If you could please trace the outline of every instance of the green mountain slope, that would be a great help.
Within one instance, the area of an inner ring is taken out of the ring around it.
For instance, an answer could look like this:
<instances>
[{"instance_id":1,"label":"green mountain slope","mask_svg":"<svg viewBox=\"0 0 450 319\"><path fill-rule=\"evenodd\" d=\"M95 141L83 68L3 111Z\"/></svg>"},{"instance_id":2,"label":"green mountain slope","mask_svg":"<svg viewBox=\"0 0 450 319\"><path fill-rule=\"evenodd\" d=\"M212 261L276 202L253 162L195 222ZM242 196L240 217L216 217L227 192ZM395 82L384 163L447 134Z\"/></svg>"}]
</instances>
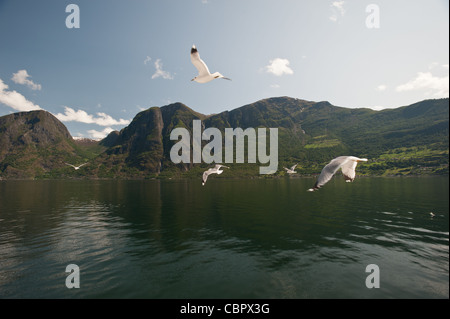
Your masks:
<instances>
[{"instance_id":1,"label":"green mountain slope","mask_svg":"<svg viewBox=\"0 0 450 319\"><path fill-rule=\"evenodd\" d=\"M224 128L278 128L279 162L277 175L284 175L283 168L298 163L297 172L301 174L317 174L326 163L336 156L349 155L369 158L369 162L358 166L358 174L384 175L429 174L448 174L449 124L449 99L427 100L399 108L380 111L365 109L352 109L334 106L327 102L315 102L286 97L265 99L233 110L208 116L198 113L180 102L161 107L153 107L137 114L130 125L118 132L113 132L96 146L89 149L75 144L67 132L53 134L49 146L43 147L32 138L26 152L30 155L30 147L48 150L47 156L43 151L33 153L37 162L45 160L48 166L30 165L36 168L30 170L25 161L19 165L11 162L11 157L18 156L25 148L4 148L6 136L11 136L10 130L4 122L6 117L0 118L0 176L10 177L12 168L27 174L15 177L49 177L132 178L198 177L205 168L212 165L187 163L173 164L170 158L170 150L177 141L170 140L170 134L174 128L181 127L187 129L192 139L193 131L193 120L202 120L202 129L214 127L220 130L224 139ZM234 164L233 169L227 172L227 177L238 176L257 177L260 164ZM90 160L89 164L75 173L60 165L62 159ZM35 128L28 125L21 128L21 132L14 133L17 139L26 139ZM8 115L7 123L15 122L15 117ZM49 121L51 128L58 125ZM203 141L202 146L210 142Z\"/></svg>"},{"instance_id":2,"label":"green mountain slope","mask_svg":"<svg viewBox=\"0 0 450 319\"><path fill-rule=\"evenodd\" d=\"M71 168L64 164L67 162L71 163L84 160L87 155L83 148L77 145L64 125L50 113L45 111L32 111L30 112L22 112L0 117L0 177L5 178L34 178L40 176L46 176L51 177L51 172L59 170L58 176Z\"/></svg>"}]
</instances>

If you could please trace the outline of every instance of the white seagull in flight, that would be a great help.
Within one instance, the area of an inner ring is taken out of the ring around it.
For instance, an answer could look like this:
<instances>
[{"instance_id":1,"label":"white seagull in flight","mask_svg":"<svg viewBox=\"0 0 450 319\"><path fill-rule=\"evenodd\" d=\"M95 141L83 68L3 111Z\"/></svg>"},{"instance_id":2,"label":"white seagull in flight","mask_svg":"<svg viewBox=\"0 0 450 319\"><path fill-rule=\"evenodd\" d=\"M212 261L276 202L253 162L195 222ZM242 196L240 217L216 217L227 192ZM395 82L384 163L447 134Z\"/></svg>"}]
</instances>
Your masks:
<instances>
[{"instance_id":1,"label":"white seagull in flight","mask_svg":"<svg viewBox=\"0 0 450 319\"><path fill-rule=\"evenodd\" d=\"M83 166L89 163L85 163L78 166L75 166L71 164L65 163L65 164L70 166L74 168L76 170L78 170Z\"/></svg>"},{"instance_id":2,"label":"white seagull in flight","mask_svg":"<svg viewBox=\"0 0 450 319\"><path fill-rule=\"evenodd\" d=\"M313 191L317 190L328 182L341 167L346 182L352 182L356 175L355 170L358 162L364 162L369 161L365 158L360 158L352 156L341 156L334 159L322 169L321 173L318 178L313 188L307 190L309 191Z\"/></svg>"},{"instance_id":3,"label":"white seagull in flight","mask_svg":"<svg viewBox=\"0 0 450 319\"><path fill-rule=\"evenodd\" d=\"M206 171L203 174L202 181L202 185L204 186L206 182L209 175L214 173L219 174L223 173L223 170L220 170L221 167L230 168L224 165L216 164L214 168L210 168Z\"/></svg>"},{"instance_id":4,"label":"white seagull in flight","mask_svg":"<svg viewBox=\"0 0 450 319\"><path fill-rule=\"evenodd\" d=\"M200 83L206 83L218 78L226 79L227 80L232 80L217 72L211 74L207 66L204 61L200 58L198 51L195 45L193 45L191 49L191 60L192 64L196 67L199 73L198 76L194 77L191 81L194 81Z\"/></svg>"},{"instance_id":5,"label":"white seagull in flight","mask_svg":"<svg viewBox=\"0 0 450 319\"><path fill-rule=\"evenodd\" d=\"M288 174L292 174L297 173L295 170L295 169L298 164L293 165L290 169L289 167L289 169L285 167L284 168L287 172Z\"/></svg>"}]
</instances>

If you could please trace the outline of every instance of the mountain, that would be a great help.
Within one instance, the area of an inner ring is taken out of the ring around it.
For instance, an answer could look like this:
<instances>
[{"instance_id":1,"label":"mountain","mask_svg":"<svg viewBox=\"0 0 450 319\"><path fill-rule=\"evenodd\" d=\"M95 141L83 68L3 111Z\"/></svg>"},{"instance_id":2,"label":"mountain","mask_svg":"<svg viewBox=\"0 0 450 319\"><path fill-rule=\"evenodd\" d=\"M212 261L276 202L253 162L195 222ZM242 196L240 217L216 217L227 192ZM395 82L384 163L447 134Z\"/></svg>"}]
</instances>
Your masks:
<instances>
[{"instance_id":1,"label":"mountain","mask_svg":"<svg viewBox=\"0 0 450 319\"><path fill-rule=\"evenodd\" d=\"M47 170L54 167L53 163L62 161L68 155L74 155L74 151L72 138L66 127L52 115L45 111L33 111L31 112L22 112L0 117L0 170L3 176L11 178L30 178L42 174Z\"/></svg>"},{"instance_id":2,"label":"mountain","mask_svg":"<svg viewBox=\"0 0 450 319\"><path fill-rule=\"evenodd\" d=\"M90 174L103 177L137 177L156 176L160 174L162 170L169 167L174 168L175 166L170 160L170 148L174 143L170 139L170 132L176 127L183 127L191 130L193 119L205 119L206 116L194 111L182 103L177 103L166 106L150 108L137 114L130 124L119 132L111 132L100 144L109 146L105 153L101 154L94 164L92 165ZM194 166L190 164L180 164L181 171L186 171Z\"/></svg>"},{"instance_id":3,"label":"mountain","mask_svg":"<svg viewBox=\"0 0 450 319\"><path fill-rule=\"evenodd\" d=\"M98 146L82 146L87 141L74 141L66 127L55 117L51 113L41 110L28 112L20 112L0 117L0 177L14 179L25 179L39 177L59 177L64 176L64 172L70 172L71 168L66 165L65 162L73 163L77 163L85 160L94 153L99 151ZM96 149L93 153L88 151L93 147Z\"/></svg>"},{"instance_id":4,"label":"mountain","mask_svg":"<svg viewBox=\"0 0 450 319\"><path fill-rule=\"evenodd\" d=\"M201 120L202 129L218 128L224 137L225 128L278 128L278 175L284 175L283 168L298 163L297 170L300 174L317 174L328 161L339 155L352 155L369 158L369 162L358 167L358 173L379 175L432 174L448 174L449 122L449 99L426 100L407 106L379 111L368 109L353 109L335 106L326 101L315 102L286 97L277 97L258 101L233 110L207 116L194 111L182 103L176 103L161 107L152 107L137 114L131 123L119 132L114 131L98 144L87 149L75 144L63 124L46 112L46 117L53 120L38 120L39 126L29 124L45 114L40 111L13 114L0 118L0 177L33 177L41 177L140 178L191 176L197 177L209 164L173 163L170 158L170 150L179 141L170 139L170 134L174 128L185 128L193 136L193 120ZM42 167L23 175L9 173L14 169L21 172L29 170L24 162L18 166L10 160L11 156L18 156L26 149L29 154L33 146L37 149L32 167ZM258 176L258 168L261 164L234 164L233 169L227 172L227 176ZM74 173L58 164L62 159L83 160L90 159L90 164ZM28 141L27 147L17 148L4 141L14 134L16 142L21 139ZM48 137L28 138L46 129ZM193 149L190 144L191 158ZM210 142L203 141L202 146ZM44 147L43 140L48 142Z\"/></svg>"},{"instance_id":5,"label":"mountain","mask_svg":"<svg viewBox=\"0 0 450 319\"><path fill-rule=\"evenodd\" d=\"M320 172L323 165L336 156L347 154L371 158L370 163L360 167L359 172L365 174L421 174L425 173L448 174L448 131L449 99L428 100L395 109L376 111L369 109L352 109L334 106L328 102L315 102L286 97L279 97L266 99L232 110L208 116L198 113L181 103L177 103L161 107L153 107L138 114L129 126L119 132L114 133L114 142L107 151L97 159L96 166L90 174L103 177L132 177L136 178L186 176L198 176L208 164L173 164L170 158L170 150L177 141L170 140L170 132L177 127L186 128L192 138L193 132L192 120L202 120L202 130L212 127L220 129L223 138L225 128L248 128L267 127L278 128L279 140L279 170L281 175L284 166L291 166L298 161L297 171L302 174L314 174ZM257 176L259 164L234 164L232 171L227 172L227 176ZM202 147L208 142L203 141ZM191 158L193 150L191 145Z\"/></svg>"}]
</instances>

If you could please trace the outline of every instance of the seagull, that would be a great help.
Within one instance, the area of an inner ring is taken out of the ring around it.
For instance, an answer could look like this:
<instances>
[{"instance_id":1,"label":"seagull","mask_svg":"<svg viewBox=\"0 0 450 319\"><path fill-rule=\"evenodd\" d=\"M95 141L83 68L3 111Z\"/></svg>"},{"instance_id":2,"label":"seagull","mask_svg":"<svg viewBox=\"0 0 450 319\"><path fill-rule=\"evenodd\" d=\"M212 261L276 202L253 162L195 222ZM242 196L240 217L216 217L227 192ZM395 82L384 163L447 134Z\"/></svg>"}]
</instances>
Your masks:
<instances>
[{"instance_id":1,"label":"seagull","mask_svg":"<svg viewBox=\"0 0 450 319\"><path fill-rule=\"evenodd\" d=\"M191 61L193 64L197 69L199 73L199 75L195 77L191 80L199 83L206 83L218 78L226 79L227 80L232 80L217 72L211 74L207 66L203 60L201 59L197 49L195 45L193 45L191 49Z\"/></svg>"},{"instance_id":2,"label":"seagull","mask_svg":"<svg viewBox=\"0 0 450 319\"><path fill-rule=\"evenodd\" d=\"M435 217L435 214L432 212L430 212L430 216L431 218Z\"/></svg>"},{"instance_id":3,"label":"seagull","mask_svg":"<svg viewBox=\"0 0 450 319\"><path fill-rule=\"evenodd\" d=\"M85 163L78 166L75 166L71 164L65 163L65 164L70 166L74 168L76 170L78 170L83 166L89 163Z\"/></svg>"},{"instance_id":4,"label":"seagull","mask_svg":"<svg viewBox=\"0 0 450 319\"><path fill-rule=\"evenodd\" d=\"M321 173L318 178L313 188L307 190L309 191L313 191L317 190L328 182L341 167L346 182L352 182L356 176L355 169L358 162L364 162L369 161L365 158L360 158L352 156L341 156L334 159L322 169Z\"/></svg>"},{"instance_id":5,"label":"seagull","mask_svg":"<svg viewBox=\"0 0 450 319\"><path fill-rule=\"evenodd\" d=\"M214 173L219 174L223 173L223 170L220 170L221 167L230 168L228 167L223 165L217 164L214 168L210 168L206 171L203 174L202 181L202 185L204 186L206 182L209 175Z\"/></svg>"},{"instance_id":6,"label":"seagull","mask_svg":"<svg viewBox=\"0 0 450 319\"><path fill-rule=\"evenodd\" d=\"M297 173L295 170L295 169L298 164L298 163L294 165L290 168L289 169L285 167L284 168L287 172L288 174L292 174Z\"/></svg>"}]
</instances>

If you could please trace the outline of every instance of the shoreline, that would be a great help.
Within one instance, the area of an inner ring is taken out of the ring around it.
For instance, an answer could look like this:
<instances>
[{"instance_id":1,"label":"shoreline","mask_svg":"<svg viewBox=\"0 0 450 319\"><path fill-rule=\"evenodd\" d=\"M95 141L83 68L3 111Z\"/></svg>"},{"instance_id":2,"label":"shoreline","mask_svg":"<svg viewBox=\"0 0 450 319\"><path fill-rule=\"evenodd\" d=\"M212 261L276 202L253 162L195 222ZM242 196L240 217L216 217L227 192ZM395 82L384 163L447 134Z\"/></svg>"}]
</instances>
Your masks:
<instances>
[{"instance_id":1,"label":"shoreline","mask_svg":"<svg viewBox=\"0 0 450 319\"><path fill-rule=\"evenodd\" d=\"M195 180L202 177L162 177L140 178L92 178L88 177L74 178L0 178L0 182L13 181L136 181L159 180L165 181L172 180L170 181L181 180ZM221 176L220 179L233 180L269 179L316 179L320 174L315 175L304 175L288 176L284 175L272 176L260 175L262 176L240 177L229 177ZM421 177L425 178L442 177L449 177L449 174L410 174L406 175L356 175L356 179L369 178L406 178Z\"/></svg>"}]
</instances>

